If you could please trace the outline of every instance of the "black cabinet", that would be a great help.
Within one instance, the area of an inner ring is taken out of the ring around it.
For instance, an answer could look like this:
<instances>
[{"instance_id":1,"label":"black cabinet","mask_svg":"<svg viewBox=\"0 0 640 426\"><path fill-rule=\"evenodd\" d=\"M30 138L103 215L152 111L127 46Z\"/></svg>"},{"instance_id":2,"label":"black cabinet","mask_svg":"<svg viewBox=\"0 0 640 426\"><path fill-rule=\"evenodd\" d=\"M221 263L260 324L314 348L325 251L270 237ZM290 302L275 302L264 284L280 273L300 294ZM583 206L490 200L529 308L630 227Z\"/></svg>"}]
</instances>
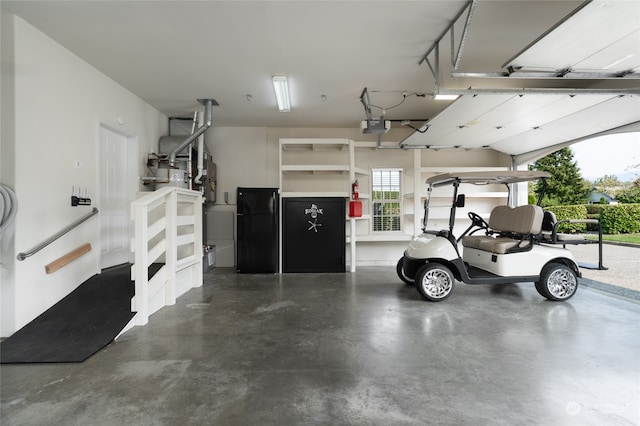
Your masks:
<instances>
[{"instance_id":1,"label":"black cabinet","mask_svg":"<svg viewBox=\"0 0 640 426\"><path fill-rule=\"evenodd\" d=\"M283 198L282 208L283 222L283 272L345 272L345 208L346 202L344 198L326 198L322 197L312 198L299 198Z\"/></svg>"}]
</instances>

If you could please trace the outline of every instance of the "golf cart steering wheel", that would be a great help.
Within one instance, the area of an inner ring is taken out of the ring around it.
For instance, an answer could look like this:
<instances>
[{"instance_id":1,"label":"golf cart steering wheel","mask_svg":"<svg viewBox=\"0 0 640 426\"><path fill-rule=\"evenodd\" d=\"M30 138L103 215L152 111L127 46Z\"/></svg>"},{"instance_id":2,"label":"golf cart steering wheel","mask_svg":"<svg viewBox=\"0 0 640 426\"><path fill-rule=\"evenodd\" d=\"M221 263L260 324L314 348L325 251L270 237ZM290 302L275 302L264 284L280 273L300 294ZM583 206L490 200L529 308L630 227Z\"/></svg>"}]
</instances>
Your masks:
<instances>
[{"instance_id":1,"label":"golf cart steering wheel","mask_svg":"<svg viewBox=\"0 0 640 426\"><path fill-rule=\"evenodd\" d=\"M469 211L468 214L469 219L472 221L472 225L485 230L489 229L489 226L487 222L480 216L474 212Z\"/></svg>"}]
</instances>

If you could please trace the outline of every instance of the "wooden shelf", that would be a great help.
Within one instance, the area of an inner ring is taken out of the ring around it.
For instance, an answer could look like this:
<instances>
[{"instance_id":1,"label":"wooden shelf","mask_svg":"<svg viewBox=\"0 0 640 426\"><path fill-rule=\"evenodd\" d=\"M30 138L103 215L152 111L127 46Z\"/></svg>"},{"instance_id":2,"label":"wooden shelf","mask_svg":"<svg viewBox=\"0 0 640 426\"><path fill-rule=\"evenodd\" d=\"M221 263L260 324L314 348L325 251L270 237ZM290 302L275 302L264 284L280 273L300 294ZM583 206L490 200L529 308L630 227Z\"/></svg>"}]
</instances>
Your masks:
<instances>
[{"instance_id":1,"label":"wooden shelf","mask_svg":"<svg viewBox=\"0 0 640 426\"><path fill-rule=\"evenodd\" d=\"M349 172L349 165L282 165L280 170L284 173L296 172L313 173L345 173Z\"/></svg>"},{"instance_id":2,"label":"wooden shelf","mask_svg":"<svg viewBox=\"0 0 640 426\"><path fill-rule=\"evenodd\" d=\"M349 140L345 139L287 139L285 140L281 140L280 144L283 151L302 150L316 151L339 150L343 150L349 146Z\"/></svg>"},{"instance_id":3,"label":"wooden shelf","mask_svg":"<svg viewBox=\"0 0 640 426\"><path fill-rule=\"evenodd\" d=\"M374 151L377 147L377 142L369 141L363 141L359 142L354 142L354 147L357 148L361 148L374 149Z\"/></svg>"},{"instance_id":4,"label":"wooden shelf","mask_svg":"<svg viewBox=\"0 0 640 426\"><path fill-rule=\"evenodd\" d=\"M358 201L364 199L371 199L371 194L365 193L360 192L358 200L351 200L354 201Z\"/></svg>"},{"instance_id":5,"label":"wooden shelf","mask_svg":"<svg viewBox=\"0 0 640 426\"><path fill-rule=\"evenodd\" d=\"M368 176L369 174L369 170L367 169L355 167L354 166L353 170L355 174L358 174Z\"/></svg>"},{"instance_id":6,"label":"wooden shelf","mask_svg":"<svg viewBox=\"0 0 640 426\"><path fill-rule=\"evenodd\" d=\"M359 220L364 220L371 219L371 215L367 214L363 214L362 216L358 217L356 217L346 216L346 220L352 220L350 219Z\"/></svg>"},{"instance_id":7,"label":"wooden shelf","mask_svg":"<svg viewBox=\"0 0 640 426\"><path fill-rule=\"evenodd\" d=\"M301 197L316 197L321 198L325 197L336 198L350 198L350 193L346 192L282 192L281 195L282 198Z\"/></svg>"}]
</instances>

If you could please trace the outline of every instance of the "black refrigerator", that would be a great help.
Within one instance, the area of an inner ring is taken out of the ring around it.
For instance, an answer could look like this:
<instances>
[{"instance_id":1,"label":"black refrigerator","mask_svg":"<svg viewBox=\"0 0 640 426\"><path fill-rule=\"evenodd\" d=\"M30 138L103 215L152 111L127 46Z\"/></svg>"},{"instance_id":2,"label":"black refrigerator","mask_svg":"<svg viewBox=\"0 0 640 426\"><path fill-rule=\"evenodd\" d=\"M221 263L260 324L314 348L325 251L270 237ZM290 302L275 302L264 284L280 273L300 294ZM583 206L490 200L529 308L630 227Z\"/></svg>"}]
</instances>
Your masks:
<instances>
[{"instance_id":1,"label":"black refrigerator","mask_svg":"<svg viewBox=\"0 0 640 426\"><path fill-rule=\"evenodd\" d=\"M237 271L243 273L278 273L279 246L278 242L279 236L279 188L255 188L237 187Z\"/></svg>"}]
</instances>

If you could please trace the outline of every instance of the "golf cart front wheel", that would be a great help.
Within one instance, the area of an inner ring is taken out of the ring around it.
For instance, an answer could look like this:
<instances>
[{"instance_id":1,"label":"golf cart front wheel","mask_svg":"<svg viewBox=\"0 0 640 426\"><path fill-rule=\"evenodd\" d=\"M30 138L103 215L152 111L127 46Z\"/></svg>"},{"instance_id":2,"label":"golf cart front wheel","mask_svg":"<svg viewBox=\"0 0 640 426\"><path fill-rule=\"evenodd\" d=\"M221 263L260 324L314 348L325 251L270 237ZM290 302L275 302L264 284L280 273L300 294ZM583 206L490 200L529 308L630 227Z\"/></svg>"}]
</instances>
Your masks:
<instances>
[{"instance_id":1,"label":"golf cart front wheel","mask_svg":"<svg viewBox=\"0 0 640 426\"><path fill-rule=\"evenodd\" d=\"M454 280L453 275L449 269L445 266L437 263L427 263L417 271L415 280L416 286L420 294L427 300L435 302L445 300L452 293L454 286Z\"/></svg>"},{"instance_id":2,"label":"golf cart front wheel","mask_svg":"<svg viewBox=\"0 0 640 426\"><path fill-rule=\"evenodd\" d=\"M536 282L535 286L539 294L548 299L554 301L563 301L572 297L576 292L578 285L578 280L575 272L569 267L563 264L557 263L552 263L545 266L542 271L540 277L540 281Z\"/></svg>"},{"instance_id":3,"label":"golf cart front wheel","mask_svg":"<svg viewBox=\"0 0 640 426\"><path fill-rule=\"evenodd\" d=\"M409 277L405 274L404 265L404 263L405 259L403 255L399 260L396 266L396 271L398 276L405 284L412 285L416 282L415 281L414 279Z\"/></svg>"}]
</instances>

